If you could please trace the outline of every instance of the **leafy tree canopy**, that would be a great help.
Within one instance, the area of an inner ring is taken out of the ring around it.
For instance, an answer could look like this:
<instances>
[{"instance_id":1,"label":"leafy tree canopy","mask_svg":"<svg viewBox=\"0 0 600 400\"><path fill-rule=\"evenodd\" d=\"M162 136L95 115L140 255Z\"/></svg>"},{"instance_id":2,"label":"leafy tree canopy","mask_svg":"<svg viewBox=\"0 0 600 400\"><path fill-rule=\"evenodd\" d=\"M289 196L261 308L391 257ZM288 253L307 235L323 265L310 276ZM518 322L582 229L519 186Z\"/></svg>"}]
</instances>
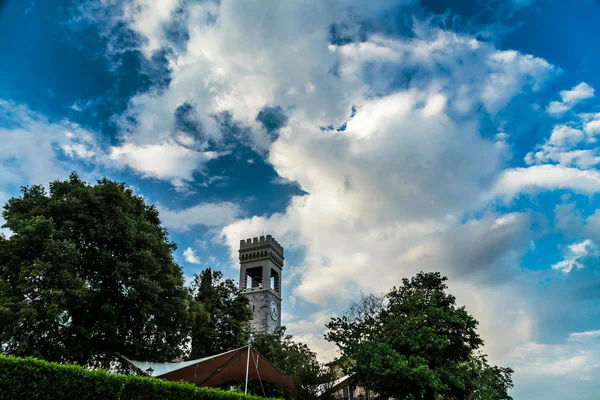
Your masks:
<instances>
[{"instance_id":1,"label":"leafy tree canopy","mask_svg":"<svg viewBox=\"0 0 600 400\"><path fill-rule=\"evenodd\" d=\"M335 343L340 348L341 357L339 361L348 373L352 373L367 388L387 398L424 400L435 399L505 400L511 398L507 393L512 387L511 370L507 368L490 367L479 349L483 342L476 330L478 322L466 312L465 307L457 307L455 297L447 293L446 278L437 273L421 273L410 279L403 279L401 286L392 290L384 296L368 295L351 307L345 315L331 320L327 325L326 339Z\"/></svg>"},{"instance_id":2,"label":"leafy tree canopy","mask_svg":"<svg viewBox=\"0 0 600 400\"><path fill-rule=\"evenodd\" d=\"M219 271L214 271L209 268L204 270L199 274L195 275L191 287L193 314L193 324L191 332L191 351L188 359L195 359L217 354L247 345L249 340L250 324L252 313L247 298L241 295L234 281L230 279L223 280L223 274Z\"/></svg>"},{"instance_id":3,"label":"leafy tree canopy","mask_svg":"<svg viewBox=\"0 0 600 400\"><path fill-rule=\"evenodd\" d=\"M189 331L189 298L180 268L174 261L172 254L177 246L168 239L166 228L162 227L156 207L147 205L142 197L135 195L125 184L103 179L92 185L82 182L74 172L68 180L51 182L48 193L42 186L23 187L20 197L10 199L4 207L5 226L14 233L8 238L0 237L0 343L3 352L21 356L33 356L53 361L107 366L108 360L117 352L134 358L156 361L167 361L181 355L183 342Z\"/></svg>"}]
</instances>

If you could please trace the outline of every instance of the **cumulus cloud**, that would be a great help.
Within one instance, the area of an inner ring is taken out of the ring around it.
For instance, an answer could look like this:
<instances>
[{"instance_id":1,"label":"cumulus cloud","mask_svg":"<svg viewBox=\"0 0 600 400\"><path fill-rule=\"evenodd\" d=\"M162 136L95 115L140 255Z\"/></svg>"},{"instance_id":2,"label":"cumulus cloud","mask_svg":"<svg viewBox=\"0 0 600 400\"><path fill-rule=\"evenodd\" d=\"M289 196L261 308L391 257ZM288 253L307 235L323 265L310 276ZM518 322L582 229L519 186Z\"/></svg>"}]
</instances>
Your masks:
<instances>
[{"instance_id":1,"label":"cumulus cloud","mask_svg":"<svg viewBox=\"0 0 600 400\"><path fill-rule=\"evenodd\" d=\"M504 175L500 177L498 185L503 187L499 190L517 191L522 190L529 191L543 188L554 189L570 189L578 192L590 194L598 190L596 165L600 164L600 154L596 145L595 130L595 124L597 120L597 114L580 114L577 119L566 124L559 124L555 125L549 137L524 157L525 164L532 166L528 168L519 168L505 171Z\"/></svg>"},{"instance_id":2,"label":"cumulus cloud","mask_svg":"<svg viewBox=\"0 0 600 400\"><path fill-rule=\"evenodd\" d=\"M242 211L236 204L229 202L222 202L220 203L202 203L186 209L173 210L160 205L157 206L162 223L168 228L178 232L184 232L195 226L199 225L217 227L223 226L231 223L243 215Z\"/></svg>"},{"instance_id":3,"label":"cumulus cloud","mask_svg":"<svg viewBox=\"0 0 600 400\"><path fill-rule=\"evenodd\" d=\"M562 101L553 101L549 103L546 110L551 116L557 117L572 109L577 104L583 101L594 97L595 90L585 82L582 82L569 90L561 90L560 94Z\"/></svg>"},{"instance_id":4,"label":"cumulus cloud","mask_svg":"<svg viewBox=\"0 0 600 400\"><path fill-rule=\"evenodd\" d=\"M165 142L159 144L139 146L131 143L112 148L109 157L115 162L117 166L125 166L129 167L145 176L169 181L175 186L180 187L184 185L184 181L193 181L193 172L201 170L206 162L218 157L218 153L213 151L201 152L187 148L174 142Z\"/></svg>"},{"instance_id":5,"label":"cumulus cloud","mask_svg":"<svg viewBox=\"0 0 600 400\"><path fill-rule=\"evenodd\" d=\"M575 167L582 169L588 169L600 163L600 155L595 145L595 140L589 138L583 130L564 125L556 125L553 130L548 140L535 151L528 153L525 158L525 162L530 165L534 164L553 163L557 163L562 166Z\"/></svg>"},{"instance_id":6,"label":"cumulus cloud","mask_svg":"<svg viewBox=\"0 0 600 400\"><path fill-rule=\"evenodd\" d=\"M525 88L535 91L540 90L546 80L557 72L556 68L543 59L510 50L499 50L489 44L464 35L438 29L434 29L423 23L417 23L415 27L416 38L408 39L392 39L373 34L367 42L354 43L331 47L342 56L340 62L340 74L348 80L354 79L365 65L369 65L370 77L369 83L377 88L389 87L409 71L417 68L425 74L414 76L410 81L410 86L420 89L433 85L447 89L447 93L441 92L456 112L466 114L475 110L481 103L489 113L495 113L505 106L512 98ZM397 70L381 69L374 69L372 63L391 64L396 66Z\"/></svg>"},{"instance_id":7,"label":"cumulus cloud","mask_svg":"<svg viewBox=\"0 0 600 400\"><path fill-rule=\"evenodd\" d=\"M586 113L581 115L581 117L584 122L584 129L585 133L591 136L595 135L600 134L600 113Z\"/></svg>"},{"instance_id":8,"label":"cumulus cloud","mask_svg":"<svg viewBox=\"0 0 600 400\"><path fill-rule=\"evenodd\" d=\"M195 250L190 247L188 247L183 253L185 261L192 264L200 264L200 259L196 254L196 250Z\"/></svg>"},{"instance_id":9,"label":"cumulus cloud","mask_svg":"<svg viewBox=\"0 0 600 400\"><path fill-rule=\"evenodd\" d=\"M0 147L0 189L6 185L45 184L53 180L66 177L72 168L72 159L81 160L88 160L94 157L98 151L95 137L92 133L73 123L65 120L54 122L22 105L13 102L0 99L0 135L3 143Z\"/></svg>"},{"instance_id":10,"label":"cumulus cloud","mask_svg":"<svg viewBox=\"0 0 600 400\"><path fill-rule=\"evenodd\" d=\"M114 169L130 168L144 176L169 181L177 187L182 187L187 182L194 180L193 172L202 172L206 163L227 153L209 150L206 145L194 146L187 146L185 133L176 130L177 135L154 144L137 144L126 141L119 145L106 149L98 142L97 135L68 120L62 120L54 122L22 105L10 101L0 100L0 110L3 114L0 124L0 133L6 142L0 150L0 185L13 184L46 183L52 180L65 177L79 162Z\"/></svg>"},{"instance_id":11,"label":"cumulus cloud","mask_svg":"<svg viewBox=\"0 0 600 400\"><path fill-rule=\"evenodd\" d=\"M594 96L594 89L586 83L583 82L569 90L559 92L564 103L571 104L575 104L583 100L591 98Z\"/></svg>"},{"instance_id":12,"label":"cumulus cloud","mask_svg":"<svg viewBox=\"0 0 600 400\"><path fill-rule=\"evenodd\" d=\"M590 195L596 193L600 190L600 173L595 170L585 170L567 167L560 165L551 165L537 165L526 168L514 168L505 170L500 175L492 192L500 196L504 196L509 199L522 192L535 193L544 190L568 189L573 191Z\"/></svg>"},{"instance_id":13,"label":"cumulus cloud","mask_svg":"<svg viewBox=\"0 0 600 400\"><path fill-rule=\"evenodd\" d=\"M351 107L368 103L374 92L415 69L424 71L423 77L416 76L409 82L412 89L426 91L430 96L422 112L425 117L443 112L447 105L462 113L467 113L482 104L491 113L497 112L514 96L525 89L539 90L556 69L543 59L513 51L505 51L473 38L438 29L417 21L415 27L416 38L393 39L374 35L359 44L330 44L330 29L332 25L350 21L356 26L355 16L369 8L362 1L304 2L276 2L268 6L262 1L186 3L182 9L177 1L166 1L155 7L151 1L132 0L122 4L123 12L110 14L113 24L124 23L144 39L139 43L147 58L159 48L169 48L170 84L165 90L141 93L133 97L120 120L124 143L113 149L112 158L144 175L169 180L178 186L210 159L208 152L224 138L214 116L224 112L231 113L238 124L250 127L254 146L270 149L271 137L260 116L267 109L279 109L289 118L299 118L316 126L340 126L349 118ZM193 104L195 121L203 134L185 137L187 145L181 148L171 143L177 135L176 109L185 104ZM176 47L167 33L174 25L187 39ZM165 168L145 160L151 153L153 158L165 158ZM372 65L391 63L396 68L372 69ZM398 7L397 2L377 2L380 7ZM268 15L262 12L266 7L272 12ZM191 148L202 147L200 154Z\"/></svg>"},{"instance_id":14,"label":"cumulus cloud","mask_svg":"<svg viewBox=\"0 0 600 400\"><path fill-rule=\"evenodd\" d=\"M338 3L309 2L305 3L290 2L267 5L261 1L246 1L242 3L229 1L217 2L186 3L180 27L185 32L188 39L182 48L173 48L169 60L172 81L166 90L140 94L131 99L129 107L122 119L122 126L127 132L127 139L137 145L161 142L175 123L174 108L185 102L193 104L198 111L196 115L206 135L218 140L221 134L212 116L224 112L232 112L238 122L255 127L256 142L264 147L269 143L255 118L265 106L275 105L285 110L292 106L322 125L341 123L350 110L350 99L346 98L352 89L350 85L344 85L327 71L336 63L336 57L328 48L328 27L344 13L345 5ZM150 1L136 1L126 2L124 19L129 23L129 27L147 39L141 46L148 57L158 48L171 46L165 36L165 27L174 21L174 12L179 2L168 1L156 8ZM264 13L265 6L271 9L272 13Z\"/></svg>"},{"instance_id":15,"label":"cumulus cloud","mask_svg":"<svg viewBox=\"0 0 600 400\"><path fill-rule=\"evenodd\" d=\"M580 269L584 266L581 261L584 257L588 256L597 248L593 241L587 239L572 244L568 246L566 256L565 254L565 259L553 265L552 268L560 271L566 274L570 273L575 268Z\"/></svg>"}]
</instances>

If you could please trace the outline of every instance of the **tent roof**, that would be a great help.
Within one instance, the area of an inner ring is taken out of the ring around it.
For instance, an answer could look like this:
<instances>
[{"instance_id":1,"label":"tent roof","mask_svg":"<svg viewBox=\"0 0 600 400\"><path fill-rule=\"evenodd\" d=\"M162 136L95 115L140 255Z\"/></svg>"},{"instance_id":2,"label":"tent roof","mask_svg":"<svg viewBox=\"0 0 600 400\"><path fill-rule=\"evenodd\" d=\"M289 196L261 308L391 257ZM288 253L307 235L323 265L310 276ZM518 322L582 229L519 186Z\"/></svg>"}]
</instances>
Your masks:
<instances>
[{"instance_id":1,"label":"tent roof","mask_svg":"<svg viewBox=\"0 0 600 400\"><path fill-rule=\"evenodd\" d=\"M354 382L352 375L347 375L343 377L335 380L335 381L323 384L317 386L316 395L319 397L326 393L336 392L349 385Z\"/></svg>"},{"instance_id":2,"label":"tent roof","mask_svg":"<svg viewBox=\"0 0 600 400\"><path fill-rule=\"evenodd\" d=\"M143 372L150 368L154 370L152 376L172 381L179 381L183 380L201 386L216 386L226 383L245 379L248 353L248 346L216 355L200 359L177 363L151 363L125 359ZM250 349L250 362L248 370L248 379L257 379L277 384L288 392L293 392L293 385L292 381L255 350Z\"/></svg>"},{"instance_id":3,"label":"tent roof","mask_svg":"<svg viewBox=\"0 0 600 400\"><path fill-rule=\"evenodd\" d=\"M148 375L147 370L151 367L153 371L151 375L157 377L182 368L202 362L221 355L240 350L240 348L213 356L182 362L163 363L159 363L140 361L132 360L126 357L121 356L126 360L144 373Z\"/></svg>"}]
</instances>

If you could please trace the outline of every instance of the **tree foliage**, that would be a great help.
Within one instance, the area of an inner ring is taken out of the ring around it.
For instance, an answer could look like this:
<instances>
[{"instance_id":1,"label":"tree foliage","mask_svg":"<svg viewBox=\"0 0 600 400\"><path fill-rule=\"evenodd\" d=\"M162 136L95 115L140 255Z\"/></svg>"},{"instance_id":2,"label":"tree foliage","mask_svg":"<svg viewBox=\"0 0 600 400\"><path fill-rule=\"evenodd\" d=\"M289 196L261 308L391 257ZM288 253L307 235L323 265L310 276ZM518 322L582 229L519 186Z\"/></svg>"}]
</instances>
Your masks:
<instances>
[{"instance_id":1,"label":"tree foliage","mask_svg":"<svg viewBox=\"0 0 600 400\"><path fill-rule=\"evenodd\" d=\"M476 384L472 391L467 397L468 400L511 400L512 398L507 394L513 388L512 377L513 370L511 368L494 366L489 365L484 354L479 353L472 358L471 365L472 370Z\"/></svg>"},{"instance_id":2,"label":"tree foliage","mask_svg":"<svg viewBox=\"0 0 600 400\"><path fill-rule=\"evenodd\" d=\"M283 373L291 378L296 388L296 392L292 395L297 399L314 399L319 394L325 391L334 379L333 373L326 367L318 362L315 353L310 350L306 344L295 342L292 335L286 334L286 326L281 326L274 333L258 335L253 342L253 347ZM277 385L266 382L252 382L249 389L253 394L269 397L281 397L285 395Z\"/></svg>"},{"instance_id":3,"label":"tree foliage","mask_svg":"<svg viewBox=\"0 0 600 400\"><path fill-rule=\"evenodd\" d=\"M367 388L382 395L399 399L509 399L508 390L512 387L511 370L507 368L490 367L478 350L483 343L476 330L478 323L463 307L457 307L455 297L446 293L446 279L438 273L421 273L410 279L403 279L401 286L392 290L384 296L364 296L360 302L352 306L344 316L332 319L327 326L326 339L337 344L341 353L340 364Z\"/></svg>"},{"instance_id":4,"label":"tree foliage","mask_svg":"<svg viewBox=\"0 0 600 400\"><path fill-rule=\"evenodd\" d=\"M0 343L4 353L22 356L34 356L53 361L106 365L116 352L133 358L157 361L166 361L181 355L181 345L189 330L189 295L183 285L183 274L171 255L177 246L168 239L166 228L162 228L156 207L147 205L142 197L134 195L125 184L103 179L89 186L73 173L68 180L51 182L48 193L42 186L23 187L20 197L10 199L4 207L5 226L14 233L8 238L0 237Z\"/></svg>"},{"instance_id":5,"label":"tree foliage","mask_svg":"<svg viewBox=\"0 0 600 400\"><path fill-rule=\"evenodd\" d=\"M193 314L193 324L191 332L191 351L189 355L190 360L217 354L247 345L249 339L250 325L252 314L247 298L241 295L234 281L230 279L223 280L223 274L219 271L214 271L209 268L194 276L191 287Z\"/></svg>"}]
</instances>

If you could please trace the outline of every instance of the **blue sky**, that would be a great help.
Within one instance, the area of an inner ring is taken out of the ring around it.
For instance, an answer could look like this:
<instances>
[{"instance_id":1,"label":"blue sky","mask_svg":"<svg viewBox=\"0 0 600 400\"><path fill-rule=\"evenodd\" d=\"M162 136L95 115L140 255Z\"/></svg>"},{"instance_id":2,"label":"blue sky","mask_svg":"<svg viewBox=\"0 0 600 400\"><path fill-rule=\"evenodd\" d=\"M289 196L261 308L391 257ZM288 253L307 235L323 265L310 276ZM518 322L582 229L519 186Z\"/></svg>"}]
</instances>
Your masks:
<instances>
[{"instance_id":1,"label":"blue sky","mask_svg":"<svg viewBox=\"0 0 600 400\"><path fill-rule=\"evenodd\" d=\"M600 390L600 201L600 155L597 144L600 128L599 75L600 49L595 38L600 17L600 3L589 0L466 0L450 3L433 0L234 1L230 0L21 1L0 2L0 139L0 204L18 193L19 186L65 178L73 169L90 182L104 176L126 182L161 210L161 218L179 248L175 256L188 277L210 265L237 279L236 251L240 239L270 232L286 248L283 317L291 332L310 345L324 361L335 356L335 350L321 338L329 317L341 313L360 291L383 292L419 270L437 270L449 276L451 290L478 320L492 362L515 368L515 399L592 399Z\"/></svg>"}]
</instances>

